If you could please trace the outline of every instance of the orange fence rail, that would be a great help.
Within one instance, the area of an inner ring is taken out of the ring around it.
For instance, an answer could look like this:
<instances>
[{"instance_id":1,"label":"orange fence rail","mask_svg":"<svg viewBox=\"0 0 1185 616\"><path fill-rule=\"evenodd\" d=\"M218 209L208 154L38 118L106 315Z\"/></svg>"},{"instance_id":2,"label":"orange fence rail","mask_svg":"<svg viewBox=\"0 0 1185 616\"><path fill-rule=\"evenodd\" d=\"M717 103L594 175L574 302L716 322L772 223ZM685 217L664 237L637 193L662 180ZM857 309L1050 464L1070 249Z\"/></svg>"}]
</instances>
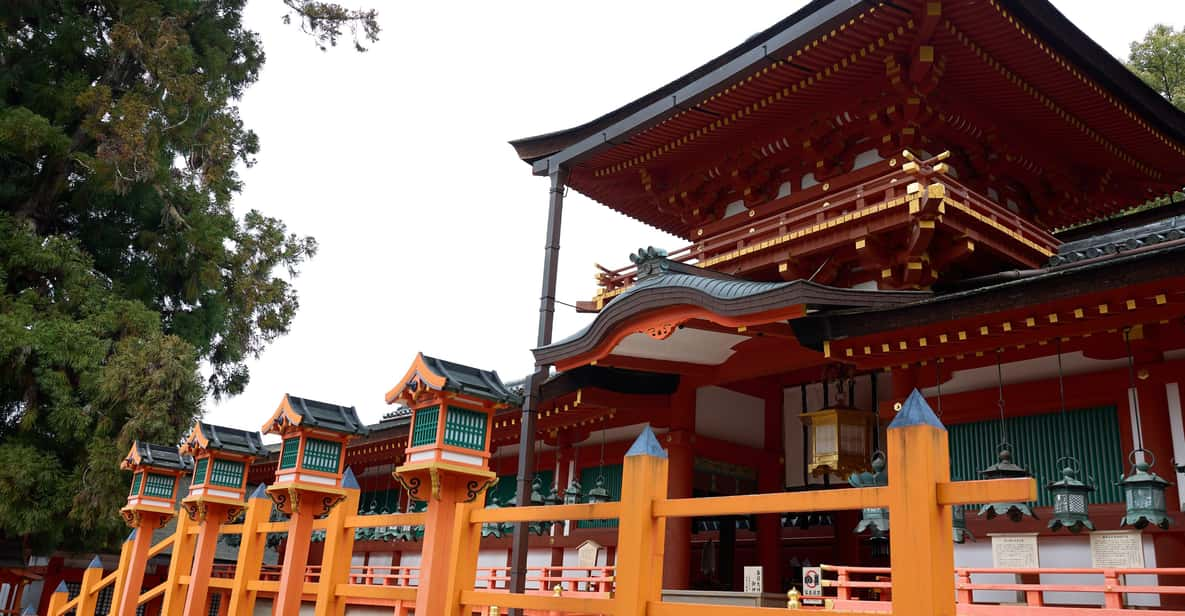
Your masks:
<instances>
[{"instance_id":1,"label":"orange fence rail","mask_svg":"<svg viewBox=\"0 0 1185 616\"><path fill-rule=\"evenodd\" d=\"M1125 599L1128 595L1185 595L1185 585L1150 585L1128 584L1127 575L1185 577L1185 568L1098 569L1090 568L1049 568L1029 569L1007 568L955 568L957 614L965 616L994 616L1036 614L1055 615L1088 609L1089 614L1102 616L1135 610L1147 610L1149 606L1130 606ZM835 579L823 579L823 587L834 589L834 594L827 597L835 609L890 613L892 607L889 593L892 589L891 570L887 567L858 567L822 565L821 570L835 574ZM1092 578L1090 583L1028 582L985 582L982 577L1003 575L1017 578L1035 576L1084 576ZM1095 604L1049 605L1046 593L1072 593L1098 599ZM976 592L1013 592L1014 600L976 603ZM1168 616L1185 616L1185 611L1157 609L1156 613Z\"/></svg>"}]
</instances>

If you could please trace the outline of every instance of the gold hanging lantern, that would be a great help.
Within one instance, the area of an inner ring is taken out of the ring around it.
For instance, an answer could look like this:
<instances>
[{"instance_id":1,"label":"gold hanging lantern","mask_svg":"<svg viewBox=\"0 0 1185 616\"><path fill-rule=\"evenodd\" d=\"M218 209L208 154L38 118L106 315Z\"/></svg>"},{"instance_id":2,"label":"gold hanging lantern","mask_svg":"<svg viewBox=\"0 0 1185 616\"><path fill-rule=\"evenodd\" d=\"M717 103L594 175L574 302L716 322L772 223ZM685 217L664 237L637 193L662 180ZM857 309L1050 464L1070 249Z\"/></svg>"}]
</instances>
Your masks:
<instances>
[{"instance_id":1,"label":"gold hanging lantern","mask_svg":"<svg viewBox=\"0 0 1185 616\"><path fill-rule=\"evenodd\" d=\"M848 378L841 377L836 380L836 404L832 407L801 415L810 428L810 442L811 460L807 468L812 475L819 476L833 473L845 477L851 474L870 470L872 432L875 426L875 414L851 408L846 403Z\"/></svg>"}]
</instances>

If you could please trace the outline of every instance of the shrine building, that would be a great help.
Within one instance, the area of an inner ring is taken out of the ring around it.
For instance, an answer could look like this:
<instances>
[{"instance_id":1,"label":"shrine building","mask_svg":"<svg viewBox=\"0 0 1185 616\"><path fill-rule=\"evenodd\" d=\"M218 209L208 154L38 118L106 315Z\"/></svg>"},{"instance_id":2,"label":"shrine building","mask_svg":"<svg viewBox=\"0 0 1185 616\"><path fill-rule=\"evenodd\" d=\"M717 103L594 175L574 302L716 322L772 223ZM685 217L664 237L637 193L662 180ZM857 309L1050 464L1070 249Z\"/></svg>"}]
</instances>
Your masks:
<instances>
[{"instance_id":1,"label":"shrine building","mask_svg":"<svg viewBox=\"0 0 1185 616\"><path fill-rule=\"evenodd\" d=\"M621 499L623 455L648 425L668 457L670 499L885 486L886 429L912 391L918 389L949 433L951 477L958 480L1034 477L1037 501L971 504L954 510L956 568L1185 568L1185 444L1180 383L1185 379L1185 210L1178 192L1185 184L1185 116L1060 14L1048 0L816 0L675 81L576 127L510 142L532 174L548 178L548 223L534 374L503 379L494 371L423 354L391 369L390 412L377 424L362 427L352 406L385 392L358 392L355 399L319 402L284 395L271 428L286 440L248 463L245 489L312 490L329 502L357 484L360 516L422 511L439 477L415 474L435 464L465 472L489 507L612 502ZM662 569L664 594L742 592L745 567L762 566L761 590L782 594L801 585L804 566L888 566L893 525L887 509L668 519ZM490 587L547 591L547 571L582 567L612 574L618 548L617 521L556 521L484 524L478 563ZM559 246L564 194L568 188L682 242L603 258L595 287L578 307L591 318L580 331L552 334L556 277L586 275L585 264L562 262ZM418 568L425 528L402 525L357 530L351 566L358 570ZM1183 609L1185 594L1129 595L1129 605ZM1068 593L1048 602L1098 606L1099 595ZM327 535L314 531L306 562L317 567ZM1008 603L1016 592L980 590L976 602ZM304 472L306 457L315 455L321 474ZM1146 585L1179 583L1151 573Z\"/></svg>"}]
</instances>

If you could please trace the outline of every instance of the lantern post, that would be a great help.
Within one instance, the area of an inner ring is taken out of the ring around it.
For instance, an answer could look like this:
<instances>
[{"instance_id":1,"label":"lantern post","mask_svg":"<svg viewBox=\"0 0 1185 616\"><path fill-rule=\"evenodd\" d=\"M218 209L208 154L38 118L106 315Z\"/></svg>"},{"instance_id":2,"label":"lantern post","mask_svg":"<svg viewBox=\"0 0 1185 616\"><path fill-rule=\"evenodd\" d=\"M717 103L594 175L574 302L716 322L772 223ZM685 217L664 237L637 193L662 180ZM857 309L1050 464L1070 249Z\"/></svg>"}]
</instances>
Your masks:
<instances>
[{"instance_id":1,"label":"lantern post","mask_svg":"<svg viewBox=\"0 0 1185 616\"><path fill-rule=\"evenodd\" d=\"M471 580L476 571L480 534L464 539L457 545L449 545L457 517L479 506L477 499L498 480L489 467L492 418L496 411L521 405L521 398L507 389L495 372L485 371L419 354L406 374L386 396L388 404L400 403L412 408L412 421L405 463L395 470L395 477L415 500L428 501L422 547L420 585L416 597L416 614L455 614L459 607L460 581Z\"/></svg>"},{"instance_id":2,"label":"lantern post","mask_svg":"<svg viewBox=\"0 0 1185 616\"><path fill-rule=\"evenodd\" d=\"M119 616L134 615L138 602L154 531L166 524L176 513L175 505L181 476L189 472L192 467L192 459L182 454L178 448L135 441L120 467L133 473L131 486L126 505L119 511L125 521L133 530L127 568L116 591L115 614Z\"/></svg>"},{"instance_id":3,"label":"lantern post","mask_svg":"<svg viewBox=\"0 0 1185 616\"><path fill-rule=\"evenodd\" d=\"M189 519L199 524L189 582L182 616L201 616L206 613L209 597L209 581L221 526L234 520L244 510L247 485L247 468L256 457L266 453L259 433L196 422L182 443L181 452L192 457L194 471L188 494L181 504Z\"/></svg>"},{"instance_id":4,"label":"lantern post","mask_svg":"<svg viewBox=\"0 0 1185 616\"><path fill-rule=\"evenodd\" d=\"M355 408L285 395L277 410L263 427L264 434L278 434L283 441L274 484L267 488L267 492L280 511L290 516L287 547L273 613L277 616L298 616L314 518L328 514L336 505L346 498L346 488L343 484L345 446L353 437L367 434L368 430L358 417Z\"/></svg>"}]
</instances>

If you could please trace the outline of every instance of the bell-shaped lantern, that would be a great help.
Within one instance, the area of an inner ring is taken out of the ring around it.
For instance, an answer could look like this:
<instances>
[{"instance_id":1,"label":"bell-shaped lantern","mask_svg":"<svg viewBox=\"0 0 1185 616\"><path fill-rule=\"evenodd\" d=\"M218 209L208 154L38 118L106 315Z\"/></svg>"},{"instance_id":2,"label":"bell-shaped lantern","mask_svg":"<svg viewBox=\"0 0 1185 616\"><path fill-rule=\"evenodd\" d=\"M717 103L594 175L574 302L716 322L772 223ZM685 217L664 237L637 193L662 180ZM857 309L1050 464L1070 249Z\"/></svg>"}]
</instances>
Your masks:
<instances>
[{"instance_id":1,"label":"bell-shaped lantern","mask_svg":"<svg viewBox=\"0 0 1185 616\"><path fill-rule=\"evenodd\" d=\"M182 454L178 447L170 447L135 441L126 457L121 463L120 468L134 473L126 505L120 511L122 516L130 526L139 527L141 515L149 513L158 516L163 520L171 519L175 512L175 506L182 476L189 473L193 467L193 458Z\"/></svg>"},{"instance_id":2,"label":"bell-shaped lantern","mask_svg":"<svg viewBox=\"0 0 1185 616\"><path fill-rule=\"evenodd\" d=\"M886 471L886 461L883 453L877 451L873 456L871 462L872 472L853 473L848 480L850 485L857 488L883 487L889 485ZM862 513L862 520L853 531L858 534L871 530L873 538L882 539L889 530L889 512L887 508L879 508L863 508Z\"/></svg>"},{"instance_id":3,"label":"bell-shaped lantern","mask_svg":"<svg viewBox=\"0 0 1185 616\"><path fill-rule=\"evenodd\" d=\"M1000 446L997 455L997 462L979 473L985 480L1029 478L1031 474L1028 470L1012 462L1010 447L1005 443ZM998 516L1005 516L1013 522L1018 522L1027 516L1037 519L1030 506L1026 503L989 503L982 506L978 515L990 520Z\"/></svg>"},{"instance_id":4,"label":"bell-shaped lantern","mask_svg":"<svg viewBox=\"0 0 1185 616\"><path fill-rule=\"evenodd\" d=\"M545 506L553 504L543 492L544 489L542 477L536 475L532 484L532 489L530 497L530 502L531 506ZM548 534L553 526L553 522L549 521L533 521L528 523L528 528L531 533L542 536Z\"/></svg>"},{"instance_id":5,"label":"bell-shaped lantern","mask_svg":"<svg viewBox=\"0 0 1185 616\"><path fill-rule=\"evenodd\" d=\"M1093 486L1078 479L1079 472L1077 461L1072 458L1063 458L1058 461L1062 467L1061 472L1062 476L1061 480L1049 483L1046 487L1053 496L1053 513L1047 527L1055 531L1064 527L1073 533L1078 533L1085 529L1093 531L1094 526L1088 515L1088 495L1095 490Z\"/></svg>"},{"instance_id":6,"label":"bell-shaped lantern","mask_svg":"<svg viewBox=\"0 0 1185 616\"><path fill-rule=\"evenodd\" d=\"M214 503L224 507L229 518L234 518L243 507L247 489L247 470L250 464L257 456L266 455L260 433L197 422L186 436L180 449L182 454L192 456L194 469L188 496L181 502L191 519L195 519L199 510L204 510Z\"/></svg>"},{"instance_id":7,"label":"bell-shaped lantern","mask_svg":"<svg viewBox=\"0 0 1185 616\"><path fill-rule=\"evenodd\" d=\"M1125 494L1126 511L1120 526L1132 526L1138 529L1143 529L1150 525L1165 529L1169 528L1171 521L1166 510L1165 489L1172 484L1149 470L1155 462L1146 460L1151 454L1146 451L1139 450L1132 452L1133 464L1132 471L1118 482Z\"/></svg>"},{"instance_id":8,"label":"bell-shaped lantern","mask_svg":"<svg viewBox=\"0 0 1185 616\"><path fill-rule=\"evenodd\" d=\"M279 435L283 439L274 483L266 489L282 512L291 513L293 504L290 499L307 494L318 515L325 514L344 498L345 449L348 442L356 437L368 434L368 429L360 420L354 408L297 397L285 394L276 412L263 426L263 433Z\"/></svg>"},{"instance_id":9,"label":"bell-shaped lantern","mask_svg":"<svg viewBox=\"0 0 1185 616\"><path fill-rule=\"evenodd\" d=\"M502 538L513 532L513 523L507 522L489 522L482 524L481 533L482 537ZM487 509L497 509L512 505L493 497L486 506Z\"/></svg>"},{"instance_id":10,"label":"bell-shaped lantern","mask_svg":"<svg viewBox=\"0 0 1185 616\"><path fill-rule=\"evenodd\" d=\"M564 492L563 497L563 504L567 505L580 504L583 496L583 490L579 480L573 477Z\"/></svg>"},{"instance_id":11,"label":"bell-shaped lantern","mask_svg":"<svg viewBox=\"0 0 1185 616\"><path fill-rule=\"evenodd\" d=\"M956 505L952 507L952 518L953 542L957 544L963 544L968 540L975 542L976 540L974 536L967 528L965 508L961 505Z\"/></svg>"},{"instance_id":12,"label":"bell-shaped lantern","mask_svg":"<svg viewBox=\"0 0 1185 616\"><path fill-rule=\"evenodd\" d=\"M496 482L496 476L489 468L492 419L497 411L521 404L521 397L506 387L496 373L418 354L409 370L385 398L389 404L402 403L411 409L412 420L405 464L395 470L397 478L413 499L422 501L439 496L444 482L455 482L464 487L467 500L473 500ZM426 494L423 489L429 486L433 494Z\"/></svg>"},{"instance_id":13,"label":"bell-shaped lantern","mask_svg":"<svg viewBox=\"0 0 1185 616\"><path fill-rule=\"evenodd\" d=\"M875 417L871 412L841 407L834 407L801 415L809 426L811 458L807 468L812 475L819 476L835 473L844 476L869 470L868 462L871 452L872 434L875 424Z\"/></svg>"},{"instance_id":14,"label":"bell-shaped lantern","mask_svg":"<svg viewBox=\"0 0 1185 616\"><path fill-rule=\"evenodd\" d=\"M609 502L610 496L608 491L605 486L604 477L602 473L597 479L594 487L590 489L587 495L587 502L590 504L604 503Z\"/></svg>"}]
</instances>

